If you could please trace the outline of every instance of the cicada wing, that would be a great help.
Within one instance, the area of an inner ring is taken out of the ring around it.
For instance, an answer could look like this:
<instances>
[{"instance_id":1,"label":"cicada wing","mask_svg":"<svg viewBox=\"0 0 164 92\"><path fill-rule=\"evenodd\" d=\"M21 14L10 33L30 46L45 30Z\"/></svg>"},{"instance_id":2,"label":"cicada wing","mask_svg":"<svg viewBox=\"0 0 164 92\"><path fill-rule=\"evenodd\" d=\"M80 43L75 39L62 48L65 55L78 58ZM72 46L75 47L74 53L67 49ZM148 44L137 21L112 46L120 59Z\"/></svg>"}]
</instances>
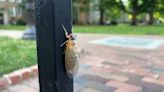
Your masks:
<instances>
[{"instance_id":1,"label":"cicada wing","mask_svg":"<svg viewBox=\"0 0 164 92\"><path fill-rule=\"evenodd\" d=\"M78 55L77 51L75 47L66 47L65 52L65 64L66 72L69 78L72 78L77 74L79 66Z\"/></svg>"},{"instance_id":2,"label":"cicada wing","mask_svg":"<svg viewBox=\"0 0 164 92\"><path fill-rule=\"evenodd\" d=\"M73 58L74 67L73 70L73 75L74 77L77 73L79 68L79 59L78 55L79 57L77 50L77 48L76 47L72 48L74 49L73 52L74 53Z\"/></svg>"}]
</instances>

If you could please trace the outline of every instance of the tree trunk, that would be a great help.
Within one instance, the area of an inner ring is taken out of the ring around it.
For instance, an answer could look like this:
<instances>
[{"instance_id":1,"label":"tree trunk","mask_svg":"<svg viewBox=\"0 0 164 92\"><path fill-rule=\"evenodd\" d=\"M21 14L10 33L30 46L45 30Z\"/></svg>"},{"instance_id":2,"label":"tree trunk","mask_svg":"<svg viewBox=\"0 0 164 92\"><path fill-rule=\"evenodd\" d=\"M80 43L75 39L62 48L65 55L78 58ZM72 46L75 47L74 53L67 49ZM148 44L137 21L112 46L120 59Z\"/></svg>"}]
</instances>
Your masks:
<instances>
[{"instance_id":1,"label":"tree trunk","mask_svg":"<svg viewBox=\"0 0 164 92\"><path fill-rule=\"evenodd\" d=\"M100 18L99 23L100 25L104 25L104 9L100 9Z\"/></svg>"},{"instance_id":2,"label":"tree trunk","mask_svg":"<svg viewBox=\"0 0 164 92\"><path fill-rule=\"evenodd\" d=\"M153 25L154 21L154 19L153 12L150 12L149 14L149 18L148 25Z\"/></svg>"},{"instance_id":3,"label":"tree trunk","mask_svg":"<svg viewBox=\"0 0 164 92\"><path fill-rule=\"evenodd\" d=\"M78 22L78 8L75 3L74 1L73 5L73 9L72 7L73 11L73 16L74 14L73 19L73 24L77 24Z\"/></svg>"},{"instance_id":4,"label":"tree trunk","mask_svg":"<svg viewBox=\"0 0 164 92\"><path fill-rule=\"evenodd\" d=\"M129 24L133 25L137 25L137 16L139 12L138 0L130 0L130 4L132 7L132 16L131 23Z\"/></svg>"},{"instance_id":5,"label":"tree trunk","mask_svg":"<svg viewBox=\"0 0 164 92\"><path fill-rule=\"evenodd\" d=\"M137 25L137 15L138 14L134 13L133 12L132 17L130 25Z\"/></svg>"}]
</instances>

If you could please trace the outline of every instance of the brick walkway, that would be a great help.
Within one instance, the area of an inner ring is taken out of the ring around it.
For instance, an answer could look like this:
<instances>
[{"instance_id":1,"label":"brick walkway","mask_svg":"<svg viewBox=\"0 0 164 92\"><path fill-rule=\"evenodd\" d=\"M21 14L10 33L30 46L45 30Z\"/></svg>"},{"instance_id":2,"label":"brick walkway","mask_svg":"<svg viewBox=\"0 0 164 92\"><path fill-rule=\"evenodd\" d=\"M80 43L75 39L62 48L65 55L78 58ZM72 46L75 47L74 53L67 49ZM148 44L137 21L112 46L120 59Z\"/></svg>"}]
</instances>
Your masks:
<instances>
[{"instance_id":1,"label":"brick walkway","mask_svg":"<svg viewBox=\"0 0 164 92\"><path fill-rule=\"evenodd\" d=\"M75 92L164 92L164 44L162 45L157 49L152 50L136 49L108 46L98 45L87 43L90 41L106 37L109 37L109 35L100 35L80 34L78 35L79 39L78 45L84 49L85 56L81 58L81 64L79 72L76 78L75 77L74 88ZM38 78L36 77L21 83L17 85L12 86L5 92L37 92L39 91L38 82ZM143 36L143 38L153 38L164 39L164 38L160 37L148 36ZM142 36L139 37L142 38Z\"/></svg>"}]
</instances>

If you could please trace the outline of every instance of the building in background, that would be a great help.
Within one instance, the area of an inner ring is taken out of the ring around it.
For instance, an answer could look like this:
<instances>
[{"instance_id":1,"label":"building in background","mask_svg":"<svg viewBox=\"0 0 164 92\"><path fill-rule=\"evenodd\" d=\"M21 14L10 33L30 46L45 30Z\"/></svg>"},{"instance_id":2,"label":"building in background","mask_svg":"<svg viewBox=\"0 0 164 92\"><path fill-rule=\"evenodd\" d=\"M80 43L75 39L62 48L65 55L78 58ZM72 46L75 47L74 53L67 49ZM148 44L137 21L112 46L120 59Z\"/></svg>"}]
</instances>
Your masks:
<instances>
[{"instance_id":1,"label":"building in background","mask_svg":"<svg viewBox=\"0 0 164 92\"><path fill-rule=\"evenodd\" d=\"M8 25L9 24L16 24L17 20L18 20L22 18L22 10L19 6L19 5L21 2L21 0L0 0L0 24Z\"/></svg>"},{"instance_id":2,"label":"building in background","mask_svg":"<svg viewBox=\"0 0 164 92\"><path fill-rule=\"evenodd\" d=\"M99 0L90 0L89 9L89 23L92 24L98 24L99 23L100 13L98 8Z\"/></svg>"},{"instance_id":3,"label":"building in background","mask_svg":"<svg viewBox=\"0 0 164 92\"><path fill-rule=\"evenodd\" d=\"M76 24L83 25L92 24L96 24L96 25L100 23L100 13L99 6L100 0L74 0L73 5L73 23ZM123 12L122 12L119 17L118 17L116 21L120 23L130 22L129 21L128 15L129 17L129 15ZM112 16L110 15L106 15L108 14L104 13L104 23L107 24L111 24L112 18ZM110 16L110 20L109 18Z\"/></svg>"}]
</instances>

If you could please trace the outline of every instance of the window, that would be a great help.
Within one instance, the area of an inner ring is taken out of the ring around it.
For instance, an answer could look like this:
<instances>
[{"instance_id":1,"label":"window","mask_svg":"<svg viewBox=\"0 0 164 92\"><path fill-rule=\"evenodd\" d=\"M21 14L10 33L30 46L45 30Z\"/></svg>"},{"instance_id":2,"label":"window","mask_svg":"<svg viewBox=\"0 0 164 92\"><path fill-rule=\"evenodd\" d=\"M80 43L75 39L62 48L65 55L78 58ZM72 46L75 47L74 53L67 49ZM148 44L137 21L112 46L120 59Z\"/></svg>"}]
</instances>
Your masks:
<instances>
[{"instance_id":1,"label":"window","mask_svg":"<svg viewBox=\"0 0 164 92\"><path fill-rule=\"evenodd\" d=\"M18 16L22 16L22 9L18 7L16 9L16 15Z\"/></svg>"},{"instance_id":2,"label":"window","mask_svg":"<svg viewBox=\"0 0 164 92\"><path fill-rule=\"evenodd\" d=\"M16 7L11 7L9 10L9 15L13 17L16 16Z\"/></svg>"}]
</instances>

